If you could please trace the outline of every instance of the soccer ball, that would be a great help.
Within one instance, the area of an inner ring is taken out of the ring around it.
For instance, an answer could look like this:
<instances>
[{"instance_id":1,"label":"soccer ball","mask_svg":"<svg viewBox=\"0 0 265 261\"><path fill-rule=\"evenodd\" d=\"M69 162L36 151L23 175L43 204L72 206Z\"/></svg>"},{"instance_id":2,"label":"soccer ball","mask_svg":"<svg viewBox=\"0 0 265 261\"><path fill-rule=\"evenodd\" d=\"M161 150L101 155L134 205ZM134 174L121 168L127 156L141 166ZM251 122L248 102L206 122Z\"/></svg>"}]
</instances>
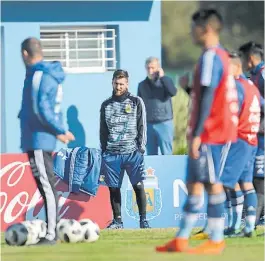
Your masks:
<instances>
[{"instance_id":1,"label":"soccer ball","mask_svg":"<svg viewBox=\"0 0 265 261\"><path fill-rule=\"evenodd\" d=\"M45 221L38 219L31 221L33 226L34 225L35 225L37 230L38 230L38 237L40 238L44 238L46 236L47 232L47 225Z\"/></svg>"},{"instance_id":2,"label":"soccer ball","mask_svg":"<svg viewBox=\"0 0 265 261\"><path fill-rule=\"evenodd\" d=\"M41 228L38 223L37 223L33 221L25 221L21 223L27 228L28 233L27 240L25 244L26 245L33 245L38 243L40 239L39 235L41 231Z\"/></svg>"},{"instance_id":3,"label":"soccer ball","mask_svg":"<svg viewBox=\"0 0 265 261\"><path fill-rule=\"evenodd\" d=\"M57 235L59 235L59 228L61 225L62 224L67 221L69 220L67 219L60 219L58 223L57 222L56 231Z\"/></svg>"},{"instance_id":4,"label":"soccer ball","mask_svg":"<svg viewBox=\"0 0 265 261\"><path fill-rule=\"evenodd\" d=\"M83 239L84 242L94 242L98 240L99 239L100 229L97 223L94 222L89 219L83 219L79 221L79 222L82 227L82 231Z\"/></svg>"},{"instance_id":5,"label":"soccer ball","mask_svg":"<svg viewBox=\"0 0 265 261\"><path fill-rule=\"evenodd\" d=\"M21 224L22 223L16 223L18 224L14 224L8 227L5 233L5 240L8 245L15 246L21 246L25 245L28 237L28 231L25 225Z\"/></svg>"},{"instance_id":6,"label":"soccer ball","mask_svg":"<svg viewBox=\"0 0 265 261\"><path fill-rule=\"evenodd\" d=\"M57 227L58 235L59 239L64 242L70 243L74 243L81 242L83 238L82 237L82 228L79 222L73 219L69 219L61 222L59 222L59 226Z\"/></svg>"}]
</instances>

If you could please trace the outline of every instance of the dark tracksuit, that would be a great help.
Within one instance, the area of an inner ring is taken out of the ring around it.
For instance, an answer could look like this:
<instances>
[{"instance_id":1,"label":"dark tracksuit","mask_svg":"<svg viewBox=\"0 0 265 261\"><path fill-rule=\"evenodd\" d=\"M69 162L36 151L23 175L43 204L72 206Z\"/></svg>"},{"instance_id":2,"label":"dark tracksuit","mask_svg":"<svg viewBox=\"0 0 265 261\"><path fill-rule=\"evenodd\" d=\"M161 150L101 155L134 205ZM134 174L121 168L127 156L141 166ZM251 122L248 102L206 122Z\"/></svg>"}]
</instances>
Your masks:
<instances>
[{"instance_id":1,"label":"dark tracksuit","mask_svg":"<svg viewBox=\"0 0 265 261\"><path fill-rule=\"evenodd\" d=\"M121 96L118 97L114 95L102 103L100 114L100 138L101 148L103 152L102 159L102 170L105 181L110 191L110 200L112 207L114 219L115 222L121 223L121 194L120 190L125 170L128 175L136 195L137 204L139 209L140 223L146 219L146 198L143 181L144 177L144 154L146 143L146 116L145 107L142 99L127 92Z\"/></svg>"},{"instance_id":2,"label":"dark tracksuit","mask_svg":"<svg viewBox=\"0 0 265 261\"><path fill-rule=\"evenodd\" d=\"M103 152L103 158L106 184L110 187L120 187L123 179L123 170L125 169L131 181L132 185L134 185L143 179L143 171L144 165L143 154L145 150L146 140L146 117L145 108L142 99L129 93L127 93L120 97L114 95L102 103L100 114L100 138L101 148Z\"/></svg>"}]
</instances>

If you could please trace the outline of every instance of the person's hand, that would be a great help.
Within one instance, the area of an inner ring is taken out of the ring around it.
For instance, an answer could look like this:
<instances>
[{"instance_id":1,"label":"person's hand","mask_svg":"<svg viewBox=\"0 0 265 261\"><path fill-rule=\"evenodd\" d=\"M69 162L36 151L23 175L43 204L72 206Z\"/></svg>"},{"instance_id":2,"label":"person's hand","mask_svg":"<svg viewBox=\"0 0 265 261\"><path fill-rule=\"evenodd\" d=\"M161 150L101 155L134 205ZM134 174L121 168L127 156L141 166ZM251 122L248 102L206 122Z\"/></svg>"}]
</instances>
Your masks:
<instances>
[{"instance_id":1,"label":"person's hand","mask_svg":"<svg viewBox=\"0 0 265 261\"><path fill-rule=\"evenodd\" d=\"M189 77L188 73L184 75L179 78L179 85L184 89L186 89L189 83Z\"/></svg>"},{"instance_id":2,"label":"person's hand","mask_svg":"<svg viewBox=\"0 0 265 261\"><path fill-rule=\"evenodd\" d=\"M67 131L65 134L61 134L56 136L56 138L60 141L65 144L68 144L70 140L71 141L75 140L75 138L73 134L71 132Z\"/></svg>"},{"instance_id":3,"label":"person's hand","mask_svg":"<svg viewBox=\"0 0 265 261\"><path fill-rule=\"evenodd\" d=\"M190 149L189 154L190 152L190 157L194 159L198 159L200 156L199 147L200 149L201 143L201 138L199 137L194 137L191 142Z\"/></svg>"},{"instance_id":4,"label":"person's hand","mask_svg":"<svg viewBox=\"0 0 265 261\"><path fill-rule=\"evenodd\" d=\"M69 141L68 137L64 134L59 134L61 135L57 135L56 138L60 141L65 144L68 144L69 142Z\"/></svg>"},{"instance_id":5,"label":"person's hand","mask_svg":"<svg viewBox=\"0 0 265 261\"><path fill-rule=\"evenodd\" d=\"M75 136L69 131L66 132L66 136L67 136L69 141L74 141L75 140Z\"/></svg>"},{"instance_id":6,"label":"person's hand","mask_svg":"<svg viewBox=\"0 0 265 261\"><path fill-rule=\"evenodd\" d=\"M159 77L164 77L165 73L164 75L164 70L161 68L160 67L158 71L159 73Z\"/></svg>"}]
</instances>

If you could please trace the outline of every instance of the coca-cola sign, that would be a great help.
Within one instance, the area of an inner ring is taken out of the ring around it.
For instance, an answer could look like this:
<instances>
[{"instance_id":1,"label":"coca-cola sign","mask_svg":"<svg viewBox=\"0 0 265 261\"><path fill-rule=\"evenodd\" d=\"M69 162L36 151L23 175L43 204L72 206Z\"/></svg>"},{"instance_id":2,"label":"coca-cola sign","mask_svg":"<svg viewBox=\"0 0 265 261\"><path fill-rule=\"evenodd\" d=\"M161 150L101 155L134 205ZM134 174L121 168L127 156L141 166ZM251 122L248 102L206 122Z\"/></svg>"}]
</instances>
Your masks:
<instances>
[{"instance_id":1,"label":"coca-cola sign","mask_svg":"<svg viewBox=\"0 0 265 261\"><path fill-rule=\"evenodd\" d=\"M1 183L0 202L1 224L2 232L11 224L25 220L40 219L45 219L45 214L43 201L37 188L34 179L32 175L27 156L26 154L1 154L1 166L0 173ZM56 188L58 192L59 200L59 214L60 218L73 218L75 219L90 218L98 223L101 227L105 227L108 222L111 218L111 209L109 201L108 190L105 186L100 186L96 197L94 198L83 193L75 194L69 193L68 186L59 180L56 183Z\"/></svg>"}]
</instances>

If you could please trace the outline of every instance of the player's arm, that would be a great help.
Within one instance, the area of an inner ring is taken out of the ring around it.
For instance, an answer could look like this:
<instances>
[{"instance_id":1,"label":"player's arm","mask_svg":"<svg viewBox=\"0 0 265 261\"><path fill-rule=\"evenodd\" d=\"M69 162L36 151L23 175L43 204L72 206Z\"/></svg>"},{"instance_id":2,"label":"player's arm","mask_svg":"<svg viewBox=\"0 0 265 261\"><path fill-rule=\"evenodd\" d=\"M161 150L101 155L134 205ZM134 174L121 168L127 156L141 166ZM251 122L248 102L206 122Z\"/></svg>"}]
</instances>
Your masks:
<instances>
[{"instance_id":1,"label":"player's arm","mask_svg":"<svg viewBox=\"0 0 265 261\"><path fill-rule=\"evenodd\" d=\"M100 110L100 143L102 152L106 151L107 144L109 132L108 127L106 122L105 113L105 108L104 103L103 103Z\"/></svg>"},{"instance_id":2,"label":"player's arm","mask_svg":"<svg viewBox=\"0 0 265 261\"><path fill-rule=\"evenodd\" d=\"M170 77L164 76L160 78L160 80L167 94L171 97L175 96L177 93L177 89L174 84L173 80Z\"/></svg>"},{"instance_id":3,"label":"player's arm","mask_svg":"<svg viewBox=\"0 0 265 261\"><path fill-rule=\"evenodd\" d=\"M65 134L66 132L61 122L56 120L56 113L55 113L53 101L57 94L58 88L58 83L54 78L49 75L44 73L44 74L40 75L41 79L38 80L39 86L33 84L33 90L32 94L34 111L37 116L44 125L47 126L51 133L56 136L58 135Z\"/></svg>"},{"instance_id":4,"label":"player's arm","mask_svg":"<svg viewBox=\"0 0 265 261\"><path fill-rule=\"evenodd\" d=\"M137 134L138 132L137 138L137 142L139 150L142 154L144 154L146 145L147 137L147 133L146 135L147 130L146 117L146 111L145 106L143 100L139 97L138 96L137 113Z\"/></svg>"},{"instance_id":5,"label":"player's arm","mask_svg":"<svg viewBox=\"0 0 265 261\"><path fill-rule=\"evenodd\" d=\"M221 79L223 73L222 64L220 58L216 54L214 50L209 50L205 52L202 58L201 65L201 75L200 79L201 91L201 97L199 106L198 117L195 127L193 135L195 137L199 137L203 131L205 122L209 115L211 110L214 97L215 90L219 83Z\"/></svg>"}]
</instances>

